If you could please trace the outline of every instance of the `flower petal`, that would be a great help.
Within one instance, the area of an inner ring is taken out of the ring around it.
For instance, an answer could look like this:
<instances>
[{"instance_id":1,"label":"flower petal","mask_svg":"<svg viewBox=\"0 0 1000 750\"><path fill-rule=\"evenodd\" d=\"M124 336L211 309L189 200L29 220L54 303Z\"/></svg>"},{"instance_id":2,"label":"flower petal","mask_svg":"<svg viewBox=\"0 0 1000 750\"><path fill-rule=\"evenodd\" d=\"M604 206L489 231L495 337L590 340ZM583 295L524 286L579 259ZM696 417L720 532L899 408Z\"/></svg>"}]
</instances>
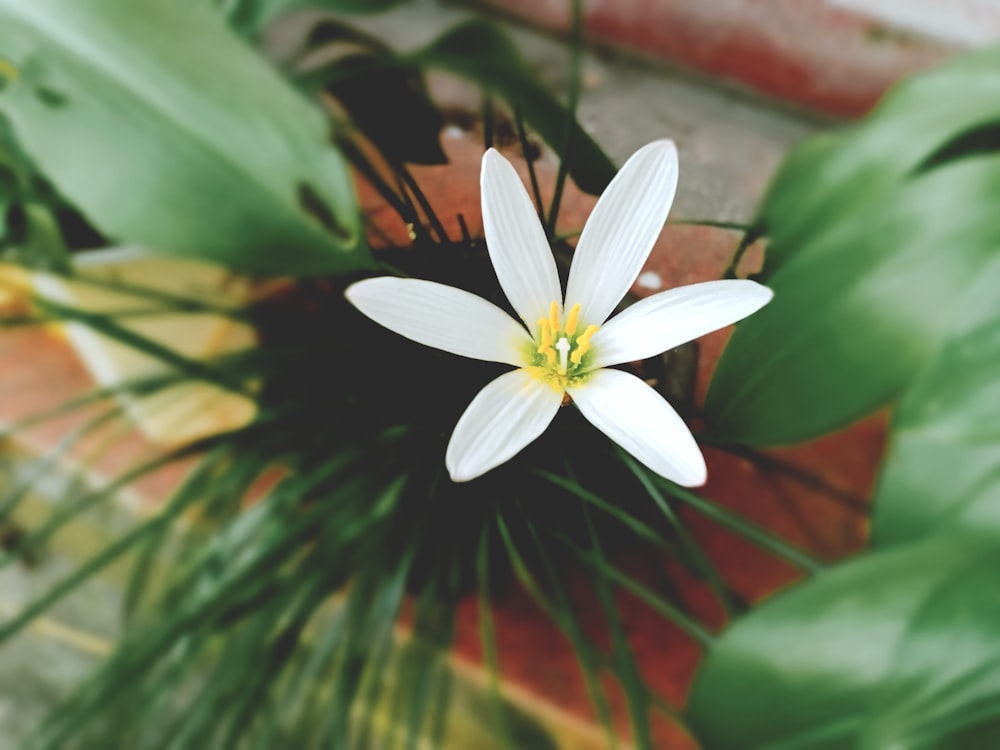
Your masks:
<instances>
[{"instance_id":1,"label":"flower petal","mask_svg":"<svg viewBox=\"0 0 1000 750\"><path fill-rule=\"evenodd\" d=\"M643 359L663 352L736 322L759 310L773 297L773 292L766 287L750 280L718 280L680 287L656 294L636 303L606 323L591 339L593 354L592 366L596 368Z\"/></svg>"},{"instance_id":2,"label":"flower petal","mask_svg":"<svg viewBox=\"0 0 1000 750\"><path fill-rule=\"evenodd\" d=\"M530 331L534 331L538 318L547 317L551 301L562 302L562 292L555 261L535 209L514 167L494 149L488 149L483 158L481 176L481 192L484 229L489 254L500 284L507 298Z\"/></svg>"},{"instance_id":3,"label":"flower petal","mask_svg":"<svg viewBox=\"0 0 1000 750\"><path fill-rule=\"evenodd\" d=\"M489 383L478 393L457 423L446 452L446 465L453 481L459 482L471 480L507 461L538 437L552 421L562 401L563 395L521 369L505 374Z\"/></svg>"},{"instance_id":4,"label":"flower petal","mask_svg":"<svg viewBox=\"0 0 1000 750\"><path fill-rule=\"evenodd\" d=\"M678 160L676 148L672 141L661 139L638 150L624 165L599 199L584 228L576 248L569 276L565 301L567 310L577 303L581 303L581 319L590 324L602 325L637 277L663 227L675 194L678 176Z\"/></svg>"},{"instance_id":5,"label":"flower petal","mask_svg":"<svg viewBox=\"0 0 1000 750\"><path fill-rule=\"evenodd\" d=\"M705 482L707 474L704 458L688 427L671 406L650 387L633 375L612 369L604 369L594 372L583 386L569 388L569 393L585 418L642 463L659 475L685 486L698 486Z\"/></svg>"},{"instance_id":6,"label":"flower petal","mask_svg":"<svg viewBox=\"0 0 1000 750\"><path fill-rule=\"evenodd\" d=\"M345 297L365 315L381 325L413 341L452 353L480 360L500 362L518 366L524 366L524 347L531 344L531 338L523 328L503 310L476 295L456 288L425 280L378 277L357 282L346 289Z\"/></svg>"}]
</instances>

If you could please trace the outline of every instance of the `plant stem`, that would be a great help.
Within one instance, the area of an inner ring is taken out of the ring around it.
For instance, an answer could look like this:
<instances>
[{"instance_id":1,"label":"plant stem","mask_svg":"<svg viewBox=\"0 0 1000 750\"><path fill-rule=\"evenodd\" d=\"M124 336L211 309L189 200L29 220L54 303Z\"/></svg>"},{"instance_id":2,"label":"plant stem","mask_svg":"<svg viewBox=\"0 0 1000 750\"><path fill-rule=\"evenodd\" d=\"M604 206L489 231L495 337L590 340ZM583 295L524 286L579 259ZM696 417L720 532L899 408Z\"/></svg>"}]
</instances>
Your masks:
<instances>
[{"instance_id":1,"label":"plant stem","mask_svg":"<svg viewBox=\"0 0 1000 750\"><path fill-rule=\"evenodd\" d=\"M707 517L811 575L818 574L824 570L824 565L808 554L791 545L779 537L694 493L666 479L658 479L658 484L670 495Z\"/></svg>"},{"instance_id":2,"label":"plant stem","mask_svg":"<svg viewBox=\"0 0 1000 750\"><path fill-rule=\"evenodd\" d=\"M583 0L572 0L571 8L570 63L570 77L567 104L567 119L560 156L560 162L551 205L548 213L547 234L551 241L555 234L556 225L566 179L568 175L568 167L573 145L572 141L573 127L582 84L583 21Z\"/></svg>"},{"instance_id":3,"label":"plant stem","mask_svg":"<svg viewBox=\"0 0 1000 750\"><path fill-rule=\"evenodd\" d=\"M530 182L540 222L544 227L546 223L544 207L534 164L534 159L530 157L530 149L521 112L519 110L515 112L515 119L523 157L524 157L529 173Z\"/></svg>"},{"instance_id":4,"label":"plant stem","mask_svg":"<svg viewBox=\"0 0 1000 750\"><path fill-rule=\"evenodd\" d=\"M336 137L336 145L348 160L375 189L379 194L397 213L405 224L416 224L419 218L416 213L415 208L407 203L389 184L378 172L374 166L355 143L346 137Z\"/></svg>"},{"instance_id":5,"label":"plant stem","mask_svg":"<svg viewBox=\"0 0 1000 750\"><path fill-rule=\"evenodd\" d=\"M409 171L403 164L393 166L402 179L404 184L414 196L427 217L429 222L437 235L441 244L450 244L451 241L430 203Z\"/></svg>"},{"instance_id":6,"label":"plant stem","mask_svg":"<svg viewBox=\"0 0 1000 750\"><path fill-rule=\"evenodd\" d=\"M670 505L666 501L659 489L654 485L646 471L629 455L620 450L621 457L648 494L676 531L682 546L691 557L696 567L729 616L746 608L744 604L736 600L712 563Z\"/></svg>"},{"instance_id":7,"label":"plant stem","mask_svg":"<svg viewBox=\"0 0 1000 750\"><path fill-rule=\"evenodd\" d=\"M864 498L837 487L811 472L782 459L774 457L745 445L714 440L709 436L699 434L700 439L725 452L744 458L765 469L781 473L809 488L822 493L849 510L866 515L870 512L870 505Z\"/></svg>"},{"instance_id":8,"label":"plant stem","mask_svg":"<svg viewBox=\"0 0 1000 750\"><path fill-rule=\"evenodd\" d=\"M746 233L752 231L753 226L737 222L702 219L672 219L665 222L668 225L686 225L703 226L736 231L740 231Z\"/></svg>"},{"instance_id":9,"label":"plant stem","mask_svg":"<svg viewBox=\"0 0 1000 750\"><path fill-rule=\"evenodd\" d=\"M737 247L731 260L723 274L723 279L733 279L737 277L736 273L738 266L746 252L757 240L762 238L766 232L766 228L762 223L758 223L747 228L742 239Z\"/></svg>"}]
</instances>

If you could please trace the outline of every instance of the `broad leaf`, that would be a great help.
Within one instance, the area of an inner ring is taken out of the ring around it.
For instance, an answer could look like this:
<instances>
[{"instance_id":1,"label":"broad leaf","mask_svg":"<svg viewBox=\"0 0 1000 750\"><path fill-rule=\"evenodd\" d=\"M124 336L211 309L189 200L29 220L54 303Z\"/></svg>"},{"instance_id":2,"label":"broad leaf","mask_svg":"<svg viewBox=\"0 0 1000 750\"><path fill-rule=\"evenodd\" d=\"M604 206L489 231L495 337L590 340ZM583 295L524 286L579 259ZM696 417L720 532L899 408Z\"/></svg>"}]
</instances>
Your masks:
<instances>
[{"instance_id":1,"label":"broad leaf","mask_svg":"<svg viewBox=\"0 0 1000 750\"><path fill-rule=\"evenodd\" d=\"M329 147L325 119L230 31L209 7L169 0L31 0L0 0L0 50L18 72L0 94L0 107L12 123L18 140L41 170L106 236L165 252L202 257L244 271L302 275L340 272L370 266L350 177L340 156Z\"/></svg>"},{"instance_id":2,"label":"broad leaf","mask_svg":"<svg viewBox=\"0 0 1000 750\"><path fill-rule=\"evenodd\" d=\"M714 377L706 406L713 428L730 439L759 444L793 443L841 427L896 397L914 380L942 339L942 325L962 303L965 287L997 251L1000 231L1000 165L994 155L1000 118L1000 49L975 54L897 87L867 121L844 133L810 140L789 158L766 197L758 220L770 237L762 280L775 290L776 300L737 329Z\"/></svg>"},{"instance_id":3,"label":"broad leaf","mask_svg":"<svg viewBox=\"0 0 1000 750\"><path fill-rule=\"evenodd\" d=\"M872 526L873 542L879 545L892 544L959 527L1000 529L1000 326L1000 256L970 291L963 309L968 310L955 333L899 405L894 415L891 444L877 490Z\"/></svg>"},{"instance_id":4,"label":"broad leaf","mask_svg":"<svg viewBox=\"0 0 1000 750\"><path fill-rule=\"evenodd\" d=\"M892 200L892 192L919 171L979 150L968 139L969 133L981 133L984 127L1000 125L1000 49L993 48L957 59L950 64L905 81L892 90L867 119L852 129L837 135L823 134L804 143L784 164L761 207L760 218L767 226L771 240L767 255L768 268L775 267L790 256L808 252L818 235L835 228L873 200Z\"/></svg>"},{"instance_id":5,"label":"broad leaf","mask_svg":"<svg viewBox=\"0 0 1000 750\"><path fill-rule=\"evenodd\" d=\"M505 100L511 108L522 114L525 121L547 143L559 152L563 149L569 116L566 110L538 80L535 74L524 61L509 38L489 22L473 20L456 27L410 57L413 63L422 67L441 69L470 80ZM593 194L601 193L616 172L614 165L592 138L573 120L570 124L570 148L565 157L568 161L568 173L581 190Z\"/></svg>"},{"instance_id":6,"label":"broad leaf","mask_svg":"<svg viewBox=\"0 0 1000 750\"><path fill-rule=\"evenodd\" d=\"M855 210L848 219L817 233L804 252L789 255L766 276L766 283L776 292L773 301L736 330L714 376L706 406L714 430L733 439L758 444L793 443L840 427L898 396L932 356L966 303L966 291L1000 249L1000 157L994 156L944 165L901 186L889 200Z\"/></svg>"},{"instance_id":7,"label":"broad leaf","mask_svg":"<svg viewBox=\"0 0 1000 750\"><path fill-rule=\"evenodd\" d=\"M864 556L767 602L732 626L711 650L697 678L688 710L692 725L705 750L885 750L889 747L928 750L993 747L1000 730L1000 594L995 581L1000 552L990 540L968 535L952 535Z\"/></svg>"}]
</instances>

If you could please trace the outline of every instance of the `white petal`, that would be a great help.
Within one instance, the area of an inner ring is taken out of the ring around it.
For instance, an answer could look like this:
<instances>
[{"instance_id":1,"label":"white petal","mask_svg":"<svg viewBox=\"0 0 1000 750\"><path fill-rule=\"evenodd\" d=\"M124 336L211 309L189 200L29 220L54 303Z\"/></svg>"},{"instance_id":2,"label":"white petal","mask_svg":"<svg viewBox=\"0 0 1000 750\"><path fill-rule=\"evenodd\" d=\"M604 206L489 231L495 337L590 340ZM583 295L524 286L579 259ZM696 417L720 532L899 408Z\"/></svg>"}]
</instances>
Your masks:
<instances>
[{"instance_id":1,"label":"white petal","mask_svg":"<svg viewBox=\"0 0 1000 750\"><path fill-rule=\"evenodd\" d=\"M638 460L659 475L685 486L698 486L705 482L707 474L704 459L698 446L685 423L669 404L650 387L635 376L617 370L603 369L594 373L583 386L568 389L570 394L583 416Z\"/></svg>"},{"instance_id":2,"label":"white petal","mask_svg":"<svg viewBox=\"0 0 1000 750\"><path fill-rule=\"evenodd\" d=\"M540 435L553 419L562 401L562 394L522 370L516 370L493 380L478 393L457 423L446 452L446 465L453 481L459 482L473 479L509 460Z\"/></svg>"},{"instance_id":3,"label":"white petal","mask_svg":"<svg viewBox=\"0 0 1000 750\"><path fill-rule=\"evenodd\" d=\"M678 174L677 150L672 141L662 140L650 144L637 151L624 165L599 199L584 228L576 248L569 276L565 301L567 310L577 303L581 303L581 320L589 324L603 324L636 279L664 225L676 190Z\"/></svg>"},{"instance_id":4,"label":"white petal","mask_svg":"<svg viewBox=\"0 0 1000 750\"><path fill-rule=\"evenodd\" d=\"M592 364L595 368L643 359L663 352L738 321L760 309L773 297L773 291L751 280L718 280L675 288L649 297L634 304L604 325L591 339L594 354Z\"/></svg>"},{"instance_id":5,"label":"white petal","mask_svg":"<svg viewBox=\"0 0 1000 750\"><path fill-rule=\"evenodd\" d=\"M513 166L494 149L489 149L483 157L481 176L482 213L487 247L501 287L513 307L529 329L534 331L538 319L547 316L552 301L562 303L562 292L554 259L534 206Z\"/></svg>"},{"instance_id":6,"label":"white petal","mask_svg":"<svg viewBox=\"0 0 1000 750\"><path fill-rule=\"evenodd\" d=\"M524 366L524 347L532 342L523 327L497 306L471 293L452 287L425 280L379 277L360 281L350 286L346 292L347 299L365 315L381 325L413 341L452 353L480 360L500 362L518 366Z\"/></svg>"}]
</instances>

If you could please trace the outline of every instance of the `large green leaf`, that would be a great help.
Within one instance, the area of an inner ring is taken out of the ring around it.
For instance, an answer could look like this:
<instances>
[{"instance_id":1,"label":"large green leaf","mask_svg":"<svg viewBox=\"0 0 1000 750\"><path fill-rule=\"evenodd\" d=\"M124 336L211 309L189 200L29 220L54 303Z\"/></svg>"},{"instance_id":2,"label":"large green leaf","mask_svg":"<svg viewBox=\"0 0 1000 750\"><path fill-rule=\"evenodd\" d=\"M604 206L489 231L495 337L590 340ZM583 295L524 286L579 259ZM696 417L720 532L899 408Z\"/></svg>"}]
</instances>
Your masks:
<instances>
[{"instance_id":1,"label":"large green leaf","mask_svg":"<svg viewBox=\"0 0 1000 750\"><path fill-rule=\"evenodd\" d=\"M958 534L912 544L858 558L766 603L731 627L711 650L696 680L688 710L692 725L705 750L884 750L891 748L938 750L994 747L1000 731L1000 588L996 587L1000 551L990 539Z\"/></svg>"},{"instance_id":2,"label":"large green leaf","mask_svg":"<svg viewBox=\"0 0 1000 750\"><path fill-rule=\"evenodd\" d=\"M792 255L807 254L819 235L836 228L840 223L851 220L851 215L874 200L892 200L891 193L928 163L962 155L963 149L974 150L975 143L966 137L1000 125L1000 47L969 55L927 73L908 79L893 89L862 124L835 136L824 134L809 140L793 153L780 170L761 207L760 218L767 225L770 242L767 255L768 268L775 267Z\"/></svg>"},{"instance_id":3,"label":"large green leaf","mask_svg":"<svg viewBox=\"0 0 1000 750\"><path fill-rule=\"evenodd\" d=\"M891 444L877 490L872 527L874 544L893 544L958 526L1000 529L1000 326L1000 258L996 258L966 297L966 314L959 322L959 327L935 359L902 400L894 416Z\"/></svg>"},{"instance_id":4,"label":"large green leaf","mask_svg":"<svg viewBox=\"0 0 1000 750\"><path fill-rule=\"evenodd\" d=\"M0 55L19 71L0 94L0 107L13 124L19 143L65 196L79 206L105 235L161 251L203 257L241 270L301 275L338 272L369 266L351 179L340 156L329 147L325 118L277 75L207 7L173 0L0 0Z\"/></svg>"},{"instance_id":5,"label":"large green leaf","mask_svg":"<svg viewBox=\"0 0 1000 750\"><path fill-rule=\"evenodd\" d=\"M441 69L474 82L486 90L504 99L544 141L562 153L568 122L570 129L570 148L565 157L568 161L568 173L581 190L593 194L601 193L616 172L615 166L597 144L575 120L569 122L570 116L562 105L539 81L536 75L524 61L511 41L496 26L484 21L472 20L450 30L426 47L410 56L411 61L421 67Z\"/></svg>"},{"instance_id":6,"label":"large green leaf","mask_svg":"<svg viewBox=\"0 0 1000 750\"><path fill-rule=\"evenodd\" d=\"M996 255L1000 244L1000 156L953 162L903 184L889 200L855 210L848 219L817 233L803 253L790 254L767 275L766 282L775 292L775 300L736 330L715 373L706 406L714 430L731 438L752 443L767 444L794 442L838 428L898 396L933 354L967 301L965 291Z\"/></svg>"},{"instance_id":7,"label":"large green leaf","mask_svg":"<svg viewBox=\"0 0 1000 750\"><path fill-rule=\"evenodd\" d=\"M758 220L769 236L763 280L775 290L776 300L738 328L715 375L705 407L715 430L732 439L758 444L793 443L844 426L897 396L915 377L940 342L942 323L961 300L965 287L998 247L1000 168L995 157L1000 129L1000 48L970 56L897 87L867 121L844 133L809 140L788 159L765 198Z\"/></svg>"}]
</instances>

